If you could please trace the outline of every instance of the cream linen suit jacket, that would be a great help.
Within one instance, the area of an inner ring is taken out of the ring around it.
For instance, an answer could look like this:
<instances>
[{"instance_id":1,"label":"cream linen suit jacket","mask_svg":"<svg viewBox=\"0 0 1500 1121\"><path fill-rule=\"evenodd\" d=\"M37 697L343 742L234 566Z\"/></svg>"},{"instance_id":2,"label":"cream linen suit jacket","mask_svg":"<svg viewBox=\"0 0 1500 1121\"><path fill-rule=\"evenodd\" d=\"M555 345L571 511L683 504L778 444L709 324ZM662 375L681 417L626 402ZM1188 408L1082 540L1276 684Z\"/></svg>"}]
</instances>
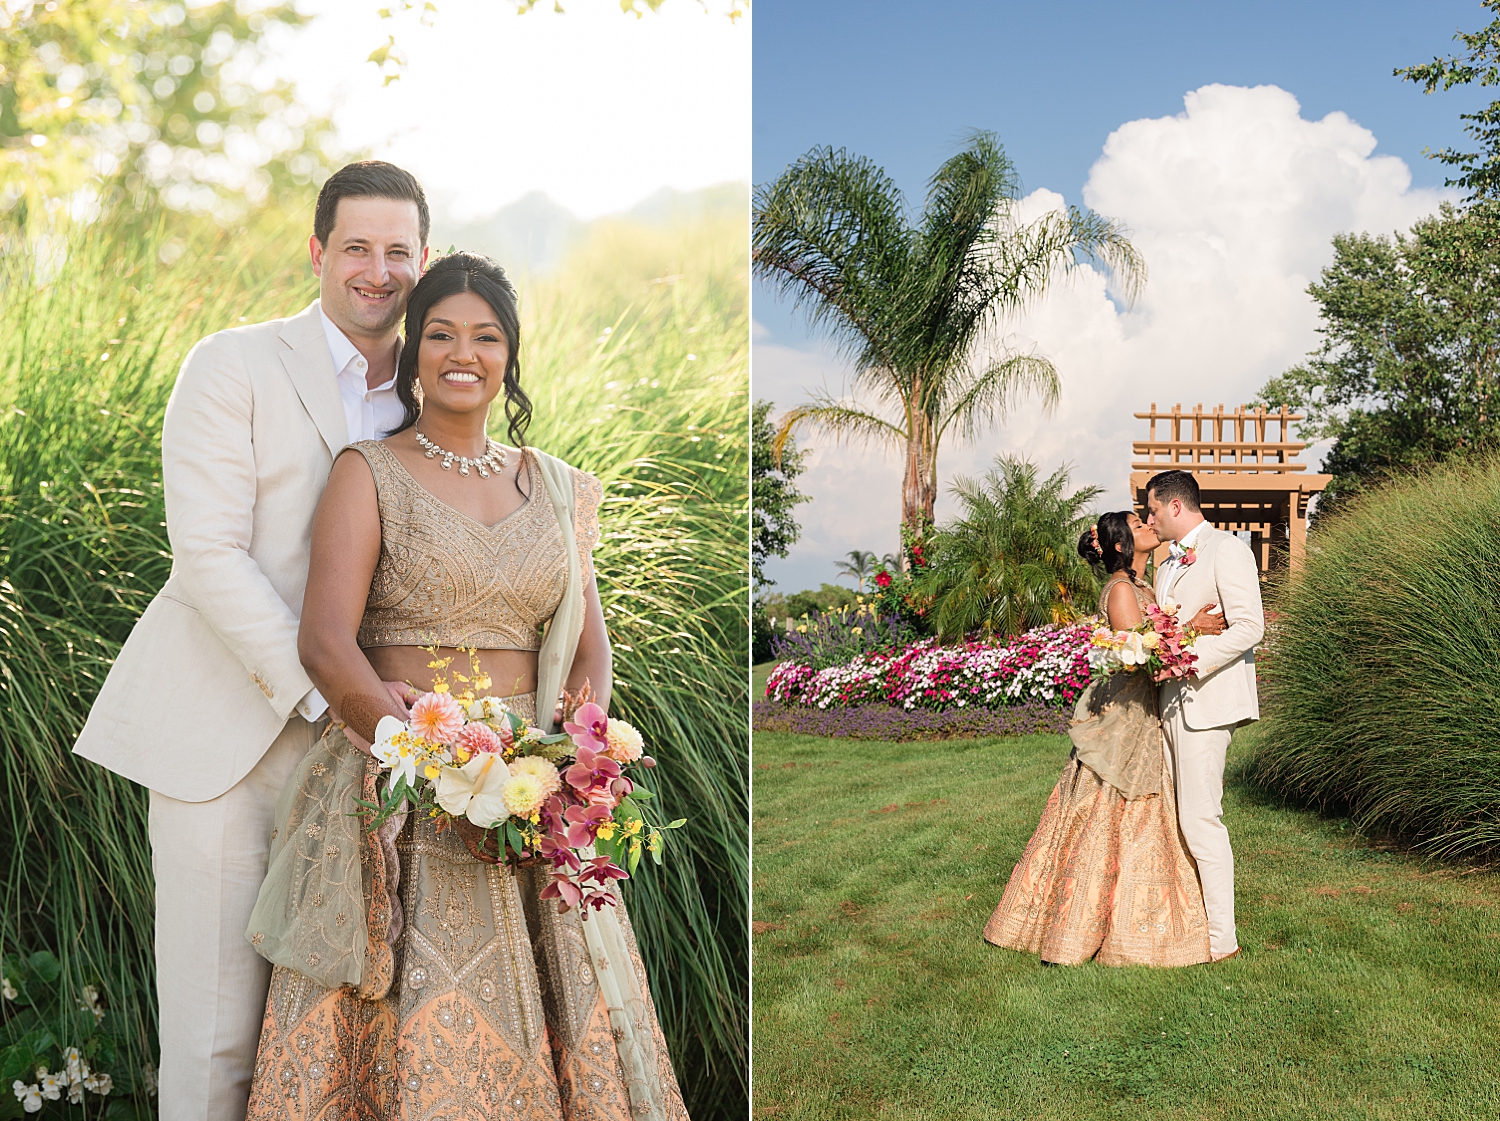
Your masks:
<instances>
[{"instance_id":1,"label":"cream linen suit jacket","mask_svg":"<svg viewBox=\"0 0 1500 1121\"><path fill-rule=\"evenodd\" d=\"M208 801L228 791L256 765L312 685L297 656L297 630L308 570L311 522L335 456L347 443L347 425L317 302L294 317L219 332L200 341L186 358L165 413L162 441L167 527L174 558L170 578L138 621L108 675L73 751L121 775L182 802Z\"/></svg>"},{"instance_id":2,"label":"cream linen suit jacket","mask_svg":"<svg viewBox=\"0 0 1500 1121\"><path fill-rule=\"evenodd\" d=\"M1181 688L1184 724L1191 730L1236 726L1259 718L1253 649L1263 638L1264 618L1257 567L1251 550L1238 536L1205 524L1195 542L1196 562L1180 570L1169 589L1163 571L1158 569L1155 591L1160 604L1180 604L1179 618L1185 623L1206 606L1215 602L1222 608L1227 625L1222 635L1200 635L1193 647L1197 657L1198 677L1183 683L1169 683L1168 688Z\"/></svg>"}]
</instances>

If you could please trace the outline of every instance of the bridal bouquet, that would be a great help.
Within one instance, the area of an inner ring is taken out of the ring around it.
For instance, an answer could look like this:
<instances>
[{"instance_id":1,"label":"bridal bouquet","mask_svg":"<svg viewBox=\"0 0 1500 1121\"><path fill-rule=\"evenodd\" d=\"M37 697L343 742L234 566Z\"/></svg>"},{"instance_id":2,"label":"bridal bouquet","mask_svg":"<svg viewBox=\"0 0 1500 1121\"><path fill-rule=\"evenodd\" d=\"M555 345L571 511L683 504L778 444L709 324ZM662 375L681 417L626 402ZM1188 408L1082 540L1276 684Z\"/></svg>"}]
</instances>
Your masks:
<instances>
[{"instance_id":1,"label":"bridal bouquet","mask_svg":"<svg viewBox=\"0 0 1500 1121\"><path fill-rule=\"evenodd\" d=\"M650 820L641 804L655 796L623 773L627 765L655 766L638 731L625 721L609 718L597 703L583 703L561 733L549 734L527 723L496 697L475 695L491 683L475 664L473 677L454 674L467 690L456 696L441 673L451 658L430 663L439 673L433 689L414 702L408 723L387 715L378 723L372 753L388 776L379 804L360 803L373 813L371 832L409 804L439 821L438 829L453 827L462 819L484 831L484 847L498 859L508 850L515 859L539 858L550 863L552 879L540 896L559 899L559 910L614 905L613 883L635 873L644 850L660 865L665 831L683 826L685 818L660 826Z\"/></svg>"},{"instance_id":2,"label":"bridal bouquet","mask_svg":"<svg viewBox=\"0 0 1500 1121\"><path fill-rule=\"evenodd\" d=\"M1107 627L1098 627L1092 635L1089 653L1090 667L1104 676L1119 670L1132 671L1142 669L1154 677L1164 673L1175 679L1196 678L1196 657L1191 648L1196 635L1179 624L1176 606L1164 607L1148 603L1144 620L1132 630L1114 631Z\"/></svg>"}]
</instances>

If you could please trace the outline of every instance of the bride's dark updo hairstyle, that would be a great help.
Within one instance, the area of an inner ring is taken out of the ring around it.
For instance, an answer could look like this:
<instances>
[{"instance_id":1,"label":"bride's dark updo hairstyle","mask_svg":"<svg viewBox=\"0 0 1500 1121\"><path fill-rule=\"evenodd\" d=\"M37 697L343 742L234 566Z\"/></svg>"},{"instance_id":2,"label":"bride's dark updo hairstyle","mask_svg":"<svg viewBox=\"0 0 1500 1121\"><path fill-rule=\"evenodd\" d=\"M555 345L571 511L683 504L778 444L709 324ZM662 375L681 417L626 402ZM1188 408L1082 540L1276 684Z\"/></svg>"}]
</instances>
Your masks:
<instances>
[{"instance_id":1,"label":"bride's dark updo hairstyle","mask_svg":"<svg viewBox=\"0 0 1500 1121\"><path fill-rule=\"evenodd\" d=\"M1086 531L1081 535L1078 546L1078 552L1088 563L1101 565L1107 574L1130 569L1134 560L1134 534L1128 521L1130 511L1120 512L1109 512L1101 515L1094 530ZM1097 544L1093 538L1097 530Z\"/></svg>"},{"instance_id":2,"label":"bride's dark updo hairstyle","mask_svg":"<svg viewBox=\"0 0 1500 1121\"><path fill-rule=\"evenodd\" d=\"M404 328L405 340L398 362L396 393L406 412L398 432L414 426L420 414L418 379L418 352L427 317L434 305L451 296L472 291L491 307L507 340L508 354L503 383L509 442L517 448L525 446L524 434L532 415L532 404L520 385L519 326L516 291L501 267L490 258L476 253L456 252L439 259L425 272L408 301Z\"/></svg>"}]
</instances>

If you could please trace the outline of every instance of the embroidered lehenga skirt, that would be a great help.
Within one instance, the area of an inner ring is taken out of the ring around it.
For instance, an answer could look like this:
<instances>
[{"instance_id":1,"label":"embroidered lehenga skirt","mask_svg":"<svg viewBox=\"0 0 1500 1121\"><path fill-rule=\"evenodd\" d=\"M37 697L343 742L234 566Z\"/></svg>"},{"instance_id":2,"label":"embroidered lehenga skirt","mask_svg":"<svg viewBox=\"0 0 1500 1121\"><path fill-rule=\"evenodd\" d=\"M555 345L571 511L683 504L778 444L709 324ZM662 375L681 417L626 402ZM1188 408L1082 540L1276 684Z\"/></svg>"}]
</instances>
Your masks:
<instances>
[{"instance_id":1,"label":"embroidered lehenga skirt","mask_svg":"<svg viewBox=\"0 0 1500 1121\"><path fill-rule=\"evenodd\" d=\"M548 877L541 868L488 864L472 856L454 829L438 833L430 819L412 813L395 839L397 899L384 890L382 845L376 840L360 853L365 864L370 931L385 930L391 903L400 907L389 942L371 935L364 975L356 987L327 988L283 965L273 973L248 1110L248 1121L384 1121L390 1119L561 1121L625 1121L643 1114L639 1099L633 1110L630 1083L601 985L600 969L623 972L590 952L578 910L558 914L556 902L537 899ZM637 990L624 999L632 1014L637 1080L644 1058L660 1116L676 1121L687 1117L623 904L616 914ZM363 797L373 800L376 770L369 765Z\"/></svg>"},{"instance_id":2,"label":"embroidered lehenga skirt","mask_svg":"<svg viewBox=\"0 0 1500 1121\"><path fill-rule=\"evenodd\" d=\"M1195 864L1181 839L1170 766L1156 720L1153 690L1148 711L1139 698L1126 697L1130 710L1110 713L1104 734L1123 747L1132 740L1147 745L1127 759L1105 757L1103 768L1128 787L1149 762L1151 793L1128 798L1081 760L1076 747L1049 799L1036 830L1013 871L1002 898L983 931L985 939L998 946L1039 954L1045 962L1076 965L1092 959L1108 965L1180 966L1210 961L1207 921Z\"/></svg>"}]
</instances>

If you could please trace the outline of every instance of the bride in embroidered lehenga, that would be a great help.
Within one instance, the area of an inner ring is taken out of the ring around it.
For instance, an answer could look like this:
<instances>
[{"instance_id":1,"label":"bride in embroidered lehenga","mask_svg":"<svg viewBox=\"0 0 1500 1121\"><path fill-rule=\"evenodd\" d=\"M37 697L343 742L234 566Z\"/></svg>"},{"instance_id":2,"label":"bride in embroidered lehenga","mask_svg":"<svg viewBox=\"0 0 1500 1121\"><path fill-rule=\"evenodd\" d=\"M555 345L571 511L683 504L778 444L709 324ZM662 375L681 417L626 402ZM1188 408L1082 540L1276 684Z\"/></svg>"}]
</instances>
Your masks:
<instances>
[{"instance_id":1,"label":"bride in embroidered lehenga","mask_svg":"<svg viewBox=\"0 0 1500 1121\"><path fill-rule=\"evenodd\" d=\"M1093 959L1107 965L1179 966L1210 961L1207 921L1196 867L1180 836L1171 770L1158 715L1157 686L1145 673L1121 671L1090 687L1079 700L1069 732L1074 748L1039 823L983 933L995 945L1039 954L1047 964L1077 964ZM1135 627L1156 597L1143 580L1147 557L1160 543L1154 531L1131 512L1111 512L1080 540L1079 553L1107 572L1098 608L1115 631ZM1204 610L1190 624L1205 634L1223 630L1223 617Z\"/></svg>"},{"instance_id":2,"label":"bride in embroidered lehenga","mask_svg":"<svg viewBox=\"0 0 1500 1121\"><path fill-rule=\"evenodd\" d=\"M247 934L275 964L250 1096L248 1121L517 1118L526 1121L685 1121L687 1117L623 905L583 917L538 899L546 870L482 861L472 827L437 832L431 819L412 813L370 837L351 813L355 797L373 798L377 771L367 751L380 717L408 715L381 682L431 688L431 645L466 671L469 647L514 712L551 726L557 701L591 684L596 702L607 708L611 686L609 644L591 565L601 488L597 480L523 444L531 406L520 386L515 291L492 260L458 253L435 263L411 294L397 381L407 424L385 440L358 442L336 460L314 524L299 644L305 666L338 717L281 797L267 880ZM512 449L486 440L490 404L503 391Z\"/></svg>"}]
</instances>

